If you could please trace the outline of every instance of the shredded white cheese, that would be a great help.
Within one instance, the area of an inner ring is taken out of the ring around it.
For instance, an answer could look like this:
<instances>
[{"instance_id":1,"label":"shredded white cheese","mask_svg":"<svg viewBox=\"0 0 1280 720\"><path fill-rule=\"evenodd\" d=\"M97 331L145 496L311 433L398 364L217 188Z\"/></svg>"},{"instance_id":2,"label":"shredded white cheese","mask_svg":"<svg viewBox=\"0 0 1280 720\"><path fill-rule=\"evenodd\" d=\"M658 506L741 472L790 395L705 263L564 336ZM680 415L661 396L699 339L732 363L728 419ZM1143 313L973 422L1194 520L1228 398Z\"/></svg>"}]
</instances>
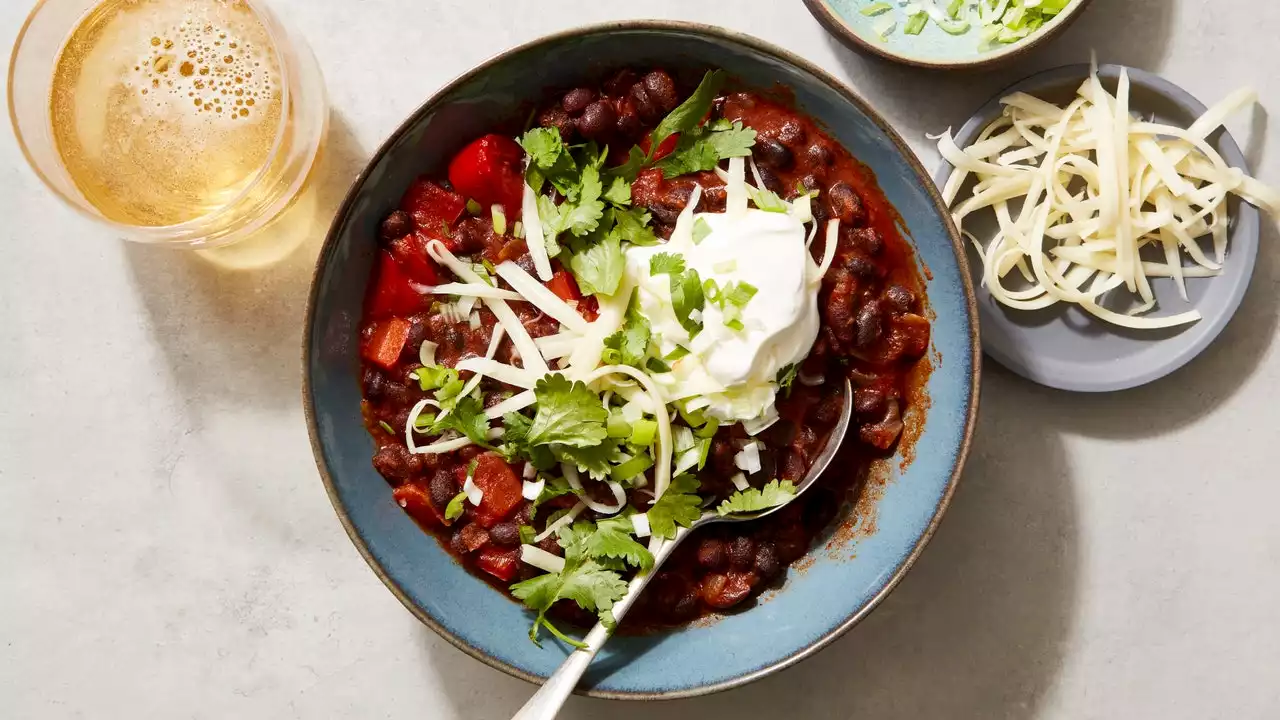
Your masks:
<instances>
[{"instance_id":1,"label":"shredded white cheese","mask_svg":"<svg viewBox=\"0 0 1280 720\"><path fill-rule=\"evenodd\" d=\"M542 224L539 216L537 204L537 195L533 188L526 182L523 187L522 206L522 219L526 242L530 256L534 263L535 270L539 278L544 282L552 280L553 273L547 248Z\"/></svg>"},{"instance_id":2,"label":"shredded white cheese","mask_svg":"<svg viewBox=\"0 0 1280 720\"><path fill-rule=\"evenodd\" d=\"M463 486L463 491L466 495L468 501L474 506L478 506L481 502L483 498L483 493L482 489L475 485L473 477L469 472Z\"/></svg>"},{"instance_id":3,"label":"shredded white cheese","mask_svg":"<svg viewBox=\"0 0 1280 720\"><path fill-rule=\"evenodd\" d=\"M587 508L583 502L579 502L566 513L555 521L548 524L546 528L534 538L534 542L540 542L555 533L558 529L571 523Z\"/></svg>"},{"instance_id":4,"label":"shredded white cheese","mask_svg":"<svg viewBox=\"0 0 1280 720\"><path fill-rule=\"evenodd\" d=\"M513 262L507 260L496 267L497 274L515 289L524 299L568 329L580 334L588 331L589 325L583 317L563 300Z\"/></svg>"},{"instance_id":5,"label":"shredded white cheese","mask_svg":"<svg viewBox=\"0 0 1280 720\"><path fill-rule=\"evenodd\" d=\"M1114 96L1104 88L1095 70L1065 109L1018 92L1003 99L1005 114L983 131L976 142L963 150L956 146L949 131L937 137L939 153L956 168L944 185L944 199L952 206L953 220L981 255L984 285L998 302L1015 309L1036 310L1062 302L1076 305L1107 323L1135 329L1171 328L1201 319L1196 310L1155 318L1141 316L1158 305L1149 278L1172 277L1182 299L1187 300L1186 278L1218 276L1225 256L1230 220L1226 203L1232 193L1273 215L1280 211L1280 193L1229 166L1205 140L1227 117L1257 101L1252 90L1238 90L1186 129L1138 120L1131 115L1129 76L1122 70ZM994 235L980 241L963 226L967 216L990 209L998 223ZM1101 296L1122 286L1138 297L1136 307L1125 314L1101 307ZM1015 270L1025 289L1010 288L1006 280ZM1214 260L1201 247L1199 237L1212 239ZM971 177L977 180L965 198L959 196ZM1157 253L1144 257L1146 247Z\"/></svg>"},{"instance_id":6,"label":"shredded white cheese","mask_svg":"<svg viewBox=\"0 0 1280 720\"><path fill-rule=\"evenodd\" d=\"M521 548L521 560L527 564L549 573L560 573L564 568L566 560L533 545L524 544Z\"/></svg>"},{"instance_id":7,"label":"shredded white cheese","mask_svg":"<svg viewBox=\"0 0 1280 720\"><path fill-rule=\"evenodd\" d=\"M529 480L525 480L522 485L522 497L531 501L536 500L542 492L545 486L545 480L540 480L533 482ZM526 463L527 468L532 466Z\"/></svg>"}]
</instances>

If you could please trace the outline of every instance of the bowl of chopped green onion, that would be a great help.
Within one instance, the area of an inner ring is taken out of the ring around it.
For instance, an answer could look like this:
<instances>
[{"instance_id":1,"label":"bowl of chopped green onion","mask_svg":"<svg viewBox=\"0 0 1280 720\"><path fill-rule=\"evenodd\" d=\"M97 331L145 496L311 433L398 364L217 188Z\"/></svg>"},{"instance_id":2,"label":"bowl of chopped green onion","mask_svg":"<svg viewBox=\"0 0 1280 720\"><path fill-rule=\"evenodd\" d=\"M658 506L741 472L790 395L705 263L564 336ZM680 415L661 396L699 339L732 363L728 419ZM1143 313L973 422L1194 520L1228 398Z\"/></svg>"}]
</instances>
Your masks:
<instances>
[{"instance_id":1,"label":"bowl of chopped green onion","mask_svg":"<svg viewBox=\"0 0 1280 720\"><path fill-rule=\"evenodd\" d=\"M972 68L993 65L1011 60L1055 36L1081 14L1089 0L804 0L810 11L826 29L853 49L914 66L942 69Z\"/></svg>"}]
</instances>

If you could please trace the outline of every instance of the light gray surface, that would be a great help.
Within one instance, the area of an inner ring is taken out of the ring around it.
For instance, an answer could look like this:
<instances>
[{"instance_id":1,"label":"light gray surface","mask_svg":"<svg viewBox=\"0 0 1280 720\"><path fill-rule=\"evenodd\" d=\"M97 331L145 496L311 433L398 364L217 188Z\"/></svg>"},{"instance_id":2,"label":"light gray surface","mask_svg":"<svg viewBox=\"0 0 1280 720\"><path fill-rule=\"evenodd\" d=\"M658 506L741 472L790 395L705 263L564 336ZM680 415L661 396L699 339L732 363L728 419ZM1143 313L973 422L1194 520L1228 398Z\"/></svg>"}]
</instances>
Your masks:
<instances>
[{"instance_id":1,"label":"light gray surface","mask_svg":"<svg viewBox=\"0 0 1280 720\"><path fill-rule=\"evenodd\" d=\"M311 258L299 256L274 271L245 275L216 272L194 257L122 245L73 217L38 186L7 135L0 138L0 232L7 255L0 275L0 716L18 718L507 718L533 690L455 651L416 622L377 581L346 539L316 478L298 405L300 323ZM1280 625L1273 619L1280 596L1280 488L1277 484L1280 368L1275 338L1280 271L1274 226L1267 224L1254 282L1235 321L1202 357L1164 381L1122 395L1078 396L1039 388L988 364L978 435L968 471L941 531L902 586L868 621L819 656L753 686L711 697L650 707L574 699L565 718L958 718L1268 718L1280 715ZM1098 0L1062 38L1021 66L983 75L931 75L858 58L827 38L798 1L717 2L654 0L629 10L614 2L276 0L285 18L311 40L336 104L332 186L340 186L378 142L428 93L487 54L572 23L646 14L727 24L804 54L850 80L906 134L931 167L937 160L922 134L962 121L994 91L1032 70L1085 59L1094 46L1102 60L1158 70L1209 103L1246 81L1273 107L1280 106L1280 80L1270 59L1280 25L1280 6L1248 0ZM1280 130L1246 120L1231 124L1261 179L1280 184ZM0 2L0 36L11 42L25 12L19 0Z\"/></svg>"}]
</instances>

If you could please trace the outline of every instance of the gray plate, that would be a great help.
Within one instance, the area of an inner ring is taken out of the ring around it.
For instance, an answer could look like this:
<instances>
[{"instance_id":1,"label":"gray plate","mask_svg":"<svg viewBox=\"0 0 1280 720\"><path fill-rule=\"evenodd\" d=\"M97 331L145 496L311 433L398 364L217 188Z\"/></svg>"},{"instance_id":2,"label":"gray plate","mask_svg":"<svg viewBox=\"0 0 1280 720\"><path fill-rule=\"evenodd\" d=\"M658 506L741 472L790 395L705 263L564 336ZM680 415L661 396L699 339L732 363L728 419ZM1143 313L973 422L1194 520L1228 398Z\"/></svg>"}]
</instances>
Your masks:
<instances>
[{"instance_id":1,"label":"gray plate","mask_svg":"<svg viewBox=\"0 0 1280 720\"><path fill-rule=\"evenodd\" d=\"M1152 279L1152 287L1159 304L1149 317L1177 314L1195 308L1204 316L1199 322L1179 328L1139 331L1106 324L1081 309L1059 305L1039 311L1016 311L998 304L981 285L981 264L973 247L969 248L974 285L977 289L984 351L1003 366L1037 383L1065 390L1103 392L1132 388L1161 378L1186 364L1213 342L1238 308L1254 269L1259 242L1259 214L1256 208L1233 198L1229 206L1232 223L1227 256L1221 277L1186 280L1190 302L1183 302L1171 278ZM1018 90L1049 101L1066 104L1089 74L1088 65L1073 65L1046 71L1026 79L1000 93L977 112L955 136L958 146L966 147L1003 111L998 99ZM1133 111L1162 123L1187 127L1206 111L1205 106L1181 88L1149 72L1129 68ZM1237 142L1223 129L1208 139L1229 165L1249 172ZM985 210L966 219L966 227L979 238L990 237L995 218ZM1128 293L1122 289L1109 294L1102 304L1122 312L1128 305ZM1110 65L1099 68L1105 86L1113 92L1122 67ZM935 177L941 187L953 169L945 161Z\"/></svg>"}]
</instances>

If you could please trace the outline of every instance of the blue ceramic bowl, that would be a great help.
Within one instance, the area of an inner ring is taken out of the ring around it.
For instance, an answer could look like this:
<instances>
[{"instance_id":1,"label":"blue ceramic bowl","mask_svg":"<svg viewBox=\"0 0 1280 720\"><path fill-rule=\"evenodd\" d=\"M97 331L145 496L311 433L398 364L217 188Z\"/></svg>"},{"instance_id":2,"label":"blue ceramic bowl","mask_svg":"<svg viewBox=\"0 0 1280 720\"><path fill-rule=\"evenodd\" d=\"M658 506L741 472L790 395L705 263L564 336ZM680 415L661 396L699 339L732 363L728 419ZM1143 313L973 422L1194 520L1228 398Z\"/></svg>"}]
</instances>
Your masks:
<instances>
[{"instance_id":1,"label":"blue ceramic bowl","mask_svg":"<svg viewBox=\"0 0 1280 720\"><path fill-rule=\"evenodd\" d=\"M881 186L902 217L928 275L927 296L935 318L927 416L911 462L886 462L887 479L876 507L876 531L833 553L818 548L807 571L790 571L784 586L754 608L715 621L647 637L618 637L610 642L580 688L589 696L642 699L696 695L737 686L794 663L826 645L865 616L897 584L933 532L956 485L975 419L979 362L974 294L959 240L931 180L898 135L855 93L814 65L758 40L711 27L648 21L595 26L547 37L492 59L443 88L395 132L356 181L339 211L319 257L309 303L304 350L304 403L317 464L342 523L372 568L410 611L461 650L507 673L535 682L551 673L565 657L565 650L549 640L541 650L526 639L530 618L522 607L467 572L393 502L388 485L371 467L372 442L362 423L357 344L363 295L375 255L377 225L417 174L441 170L457 147L542 98L546 89L568 87L615 67L659 65L673 70L721 68L750 87L790 87L797 102L878 175Z\"/></svg>"}]
</instances>

